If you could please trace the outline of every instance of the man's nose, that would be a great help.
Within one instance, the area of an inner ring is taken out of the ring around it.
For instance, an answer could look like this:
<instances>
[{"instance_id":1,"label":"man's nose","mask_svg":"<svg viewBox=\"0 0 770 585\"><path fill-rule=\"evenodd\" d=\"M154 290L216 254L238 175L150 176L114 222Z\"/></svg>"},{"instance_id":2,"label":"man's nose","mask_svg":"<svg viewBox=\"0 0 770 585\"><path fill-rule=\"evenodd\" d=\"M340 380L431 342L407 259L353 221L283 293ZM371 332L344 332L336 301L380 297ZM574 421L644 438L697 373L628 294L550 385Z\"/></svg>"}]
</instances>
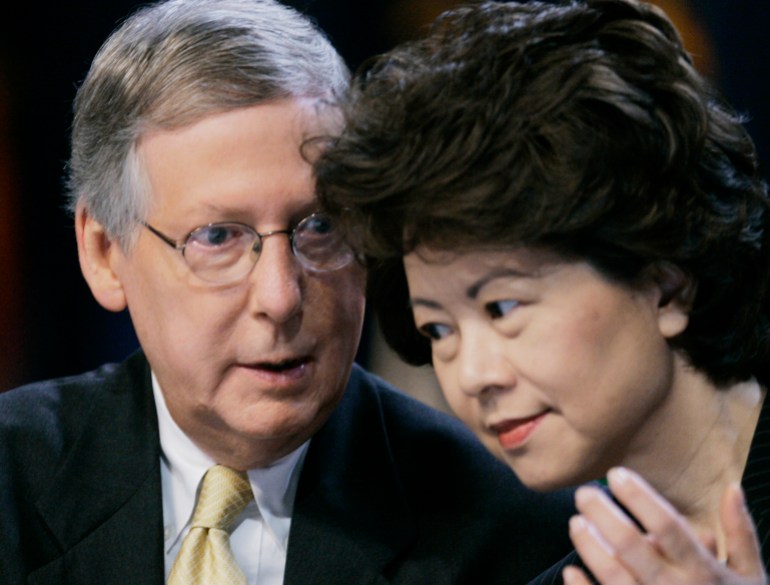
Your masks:
<instances>
[{"instance_id":1,"label":"man's nose","mask_svg":"<svg viewBox=\"0 0 770 585\"><path fill-rule=\"evenodd\" d=\"M302 268L292 250L288 232L275 232L262 237L262 248L256 263L249 277L252 289L251 298L251 314L265 316L277 323L284 323L290 320L301 311L303 301L302 279Z\"/></svg>"}]
</instances>

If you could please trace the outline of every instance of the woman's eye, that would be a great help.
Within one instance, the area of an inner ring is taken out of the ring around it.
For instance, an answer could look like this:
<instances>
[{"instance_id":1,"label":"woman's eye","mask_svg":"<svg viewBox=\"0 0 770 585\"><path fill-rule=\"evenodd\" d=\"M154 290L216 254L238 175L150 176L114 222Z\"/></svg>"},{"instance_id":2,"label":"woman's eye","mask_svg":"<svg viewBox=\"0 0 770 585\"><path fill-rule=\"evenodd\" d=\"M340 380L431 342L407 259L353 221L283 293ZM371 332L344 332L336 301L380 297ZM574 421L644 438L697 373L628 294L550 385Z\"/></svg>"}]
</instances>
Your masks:
<instances>
[{"instance_id":1,"label":"woman's eye","mask_svg":"<svg viewBox=\"0 0 770 585\"><path fill-rule=\"evenodd\" d=\"M501 301L496 301L485 304L485 308L490 317L494 319L501 318L519 306L519 302L514 300L505 300Z\"/></svg>"},{"instance_id":2,"label":"woman's eye","mask_svg":"<svg viewBox=\"0 0 770 585\"><path fill-rule=\"evenodd\" d=\"M429 323L419 327L418 332L432 340L439 340L446 336L450 333L450 329L448 326L434 323Z\"/></svg>"}]
</instances>

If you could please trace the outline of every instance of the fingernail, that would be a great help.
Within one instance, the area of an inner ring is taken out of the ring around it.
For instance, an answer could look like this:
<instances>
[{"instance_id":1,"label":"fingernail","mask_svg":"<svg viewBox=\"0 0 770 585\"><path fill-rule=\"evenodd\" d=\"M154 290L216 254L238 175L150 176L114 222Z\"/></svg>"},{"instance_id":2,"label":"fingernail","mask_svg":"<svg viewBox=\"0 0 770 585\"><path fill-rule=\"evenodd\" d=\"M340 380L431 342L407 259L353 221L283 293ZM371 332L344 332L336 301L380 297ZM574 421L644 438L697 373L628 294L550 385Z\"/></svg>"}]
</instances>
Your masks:
<instances>
[{"instance_id":1,"label":"fingernail","mask_svg":"<svg viewBox=\"0 0 770 585\"><path fill-rule=\"evenodd\" d=\"M739 505L742 509L747 510L745 495L741 485L739 482L733 482L730 486L733 491L736 492L737 501Z\"/></svg>"},{"instance_id":2,"label":"fingernail","mask_svg":"<svg viewBox=\"0 0 770 585\"><path fill-rule=\"evenodd\" d=\"M575 502L579 509L582 505L585 505L593 498L595 493L593 489L589 487L584 486L577 489L575 493Z\"/></svg>"},{"instance_id":3,"label":"fingernail","mask_svg":"<svg viewBox=\"0 0 770 585\"><path fill-rule=\"evenodd\" d=\"M620 467L615 467L610 470L607 475L609 481L613 484L618 486L622 486L630 481L631 477L630 473L626 468Z\"/></svg>"},{"instance_id":4,"label":"fingernail","mask_svg":"<svg viewBox=\"0 0 770 585\"><path fill-rule=\"evenodd\" d=\"M584 517L580 515L575 515L570 518L569 523L569 528L571 532L577 532L587 530L588 524Z\"/></svg>"},{"instance_id":5,"label":"fingernail","mask_svg":"<svg viewBox=\"0 0 770 585\"><path fill-rule=\"evenodd\" d=\"M578 577L578 573L574 567L568 566L563 570L562 575L563 581L565 585L571 585L574 583L578 583L577 579Z\"/></svg>"}]
</instances>

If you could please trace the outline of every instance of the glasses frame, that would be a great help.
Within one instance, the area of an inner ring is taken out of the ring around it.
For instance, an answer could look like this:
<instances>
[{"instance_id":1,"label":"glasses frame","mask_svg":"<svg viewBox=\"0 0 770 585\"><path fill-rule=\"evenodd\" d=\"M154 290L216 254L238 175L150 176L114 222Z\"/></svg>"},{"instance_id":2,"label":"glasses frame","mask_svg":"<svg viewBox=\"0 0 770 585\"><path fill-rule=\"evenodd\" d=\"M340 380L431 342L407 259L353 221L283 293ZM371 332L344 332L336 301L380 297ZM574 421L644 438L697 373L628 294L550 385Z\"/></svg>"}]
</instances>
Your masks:
<instances>
[{"instance_id":1,"label":"glasses frame","mask_svg":"<svg viewBox=\"0 0 770 585\"><path fill-rule=\"evenodd\" d=\"M297 252L295 245L295 236L298 230L305 222L319 216L326 217L325 213L315 212L301 219L294 228L272 230L261 233L251 226L242 222L230 221L214 222L196 227L180 240L175 240L150 224L144 221L139 222L147 229L167 245L180 253L189 269L200 278L213 284L230 284L246 278L258 261L261 255L261 249L264 244L264 239L274 235L284 234L288 236L292 253L303 267L318 272L330 272L347 266L354 259L355 255L351 253L351 258L338 266L326 269L315 266L302 254ZM199 275L190 265L185 255L185 251L191 237L197 232L204 229L223 225L234 225L242 227L255 234L256 237L250 251L255 254L255 259L250 270L243 275L230 281L219 282L207 280ZM259 246L260 252L254 253Z\"/></svg>"}]
</instances>

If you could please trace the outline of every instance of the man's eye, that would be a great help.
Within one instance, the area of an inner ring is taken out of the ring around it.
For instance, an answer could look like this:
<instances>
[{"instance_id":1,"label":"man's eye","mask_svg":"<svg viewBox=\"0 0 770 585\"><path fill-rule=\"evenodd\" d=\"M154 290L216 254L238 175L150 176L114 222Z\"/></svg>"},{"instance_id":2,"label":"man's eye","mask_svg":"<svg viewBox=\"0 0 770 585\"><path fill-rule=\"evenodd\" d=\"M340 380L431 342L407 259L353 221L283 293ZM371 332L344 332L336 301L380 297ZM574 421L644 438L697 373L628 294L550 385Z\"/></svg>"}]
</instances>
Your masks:
<instances>
[{"instance_id":1,"label":"man's eye","mask_svg":"<svg viewBox=\"0 0 770 585\"><path fill-rule=\"evenodd\" d=\"M491 318L496 319L506 315L519 306L519 302L514 300L506 300L502 301L496 301L488 303L484 306Z\"/></svg>"},{"instance_id":2,"label":"man's eye","mask_svg":"<svg viewBox=\"0 0 770 585\"><path fill-rule=\"evenodd\" d=\"M433 323L429 323L419 327L418 331L422 334L430 339L436 341L446 337L451 331L449 326Z\"/></svg>"},{"instance_id":3,"label":"man's eye","mask_svg":"<svg viewBox=\"0 0 770 585\"><path fill-rule=\"evenodd\" d=\"M220 247L224 245L231 244L245 236L244 229L235 225L212 225L200 229L194 233L191 239L194 244L205 247Z\"/></svg>"},{"instance_id":4,"label":"man's eye","mask_svg":"<svg viewBox=\"0 0 770 585\"><path fill-rule=\"evenodd\" d=\"M334 230L334 226L330 218L321 213L316 213L304 220L301 225L301 230L309 235L311 234L316 235L326 235Z\"/></svg>"},{"instance_id":5,"label":"man's eye","mask_svg":"<svg viewBox=\"0 0 770 585\"><path fill-rule=\"evenodd\" d=\"M217 246L225 242L230 234L230 229L223 227L212 227L204 231L204 243Z\"/></svg>"}]
</instances>

